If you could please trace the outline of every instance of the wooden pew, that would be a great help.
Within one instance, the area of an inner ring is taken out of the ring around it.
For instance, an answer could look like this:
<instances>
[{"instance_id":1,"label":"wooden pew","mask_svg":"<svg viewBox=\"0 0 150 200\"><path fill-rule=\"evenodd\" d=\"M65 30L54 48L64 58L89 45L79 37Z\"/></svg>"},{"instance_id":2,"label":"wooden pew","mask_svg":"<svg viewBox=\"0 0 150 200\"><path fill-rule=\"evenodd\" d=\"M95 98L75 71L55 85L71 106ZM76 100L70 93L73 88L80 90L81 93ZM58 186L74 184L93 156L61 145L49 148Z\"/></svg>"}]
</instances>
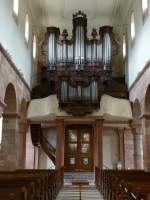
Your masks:
<instances>
[{"instance_id":1,"label":"wooden pew","mask_svg":"<svg viewBox=\"0 0 150 200\"><path fill-rule=\"evenodd\" d=\"M97 168L95 169L96 175L95 174L96 180L96 184L107 200L125 200L123 199L132 200L150 200L150 173L140 170L101 170Z\"/></svg>"},{"instance_id":2,"label":"wooden pew","mask_svg":"<svg viewBox=\"0 0 150 200\"><path fill-rule=\"evenodd\" d=\"M0 200L51 200L55 199L63 183L63 169L59 169L61 170L26 170L6 171L1 171L0 174Z\"/></svg>"}]
</instances>

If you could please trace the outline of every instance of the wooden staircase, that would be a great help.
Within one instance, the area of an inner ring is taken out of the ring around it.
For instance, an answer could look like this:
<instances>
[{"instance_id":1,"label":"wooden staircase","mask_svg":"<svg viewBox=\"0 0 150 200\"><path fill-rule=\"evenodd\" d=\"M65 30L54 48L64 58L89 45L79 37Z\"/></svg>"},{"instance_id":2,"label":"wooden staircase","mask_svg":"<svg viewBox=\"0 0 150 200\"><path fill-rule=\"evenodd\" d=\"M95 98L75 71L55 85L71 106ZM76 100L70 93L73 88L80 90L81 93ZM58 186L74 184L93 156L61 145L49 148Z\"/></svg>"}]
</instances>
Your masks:
<instances>
[{"instance_id":1,"label":"wooden staircase","mask_svg":"<svg viewBox=\"0 0 150 200\"><path fill-rule=\"evenodd\" d=\"M56 158L56 150L47 139L43 134L42 131L41 125L39 124L31 124L30 126L31 130L31 134L32 142L35 146L41 146L44 151L47 155L52 161L55 166Z\"/></svg>"}]
</instances>

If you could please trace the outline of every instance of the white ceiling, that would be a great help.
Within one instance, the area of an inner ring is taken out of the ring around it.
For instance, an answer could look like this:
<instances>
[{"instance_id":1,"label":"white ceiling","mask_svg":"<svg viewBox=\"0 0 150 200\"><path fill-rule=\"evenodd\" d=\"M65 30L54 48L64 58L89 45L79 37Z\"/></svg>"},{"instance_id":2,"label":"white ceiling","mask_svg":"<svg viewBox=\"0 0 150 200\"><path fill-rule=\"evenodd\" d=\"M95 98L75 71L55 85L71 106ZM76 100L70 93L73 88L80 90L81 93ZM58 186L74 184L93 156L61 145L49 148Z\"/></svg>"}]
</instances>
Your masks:
<instances>
[{"instance_id":1,"label":"white ceiling","mask_svg":"<svg viewBox=\"0 0 150 200\"><path fill-rule=\"evenodd\" d=\"M35 17L42 26L56 26L60 28L60 29L67 28L70 32L72 29L72 14L80 10L84 12L87 14L88 20L88 25L89 29L92 29L93 27L97 28L103 25L112 25L116 15L115 15L118 8L121 0L33 0L29 0L31 8Z\"/></svg>"}]
</instances>

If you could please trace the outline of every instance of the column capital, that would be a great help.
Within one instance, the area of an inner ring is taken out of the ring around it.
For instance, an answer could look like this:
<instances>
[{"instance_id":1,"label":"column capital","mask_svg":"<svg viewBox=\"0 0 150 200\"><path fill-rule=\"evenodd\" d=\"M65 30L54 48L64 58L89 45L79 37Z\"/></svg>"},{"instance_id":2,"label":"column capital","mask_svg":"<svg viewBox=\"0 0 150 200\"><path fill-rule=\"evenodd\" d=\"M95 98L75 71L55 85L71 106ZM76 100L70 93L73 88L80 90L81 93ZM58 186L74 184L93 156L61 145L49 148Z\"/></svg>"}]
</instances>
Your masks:
<instances>
[{"instance_id":1,"label":"column capital","mask_svg":"<svg viewBox=\"0 0 150 200\"><path fill-rule=\"evenodd\" d=\"M125 129L124 127L118 127L117 129L118 133L124 133Z\"/></svg>"},{"instance_id":2,"label":"column capital","mask_svg":"<svg viewBox=\"0 0 150 200\"><path fill-rule=\"evenodd\" d=\"M6 104L0 100L0 117L2 115L3 111L6 106Z\"/></svg>"},{"instance_id":3,"label":"column capital","mask_svg":"<svg viewBox=\"0 0 150 200\"><path fill-rule=\"evenodd\" d=\"M3 113L3 116L9 118L20 118L20 117L19 113L13 112L6 112L8 113Z\"/></svg>"},{"instance_id":4,"label":"column capital","mask_svg":"<svg viewBox=\"0 0 150 200\"><path fill-rule=\"evenodd\" d=\"M56 121L57 127L59 125L63 125L64 123L64 119L56 119Z\"/></svg>"},{"instance_id":5,"label":"column capital","mask_svg":"<svg viewBox=\"0 0 150 200\"><path fill-rule=\"evenodd\" d=\"M150 119L150 114L148 113L143 114L140 118L141 119Z\"/></svg>"},{"instance_id":6,"label":"column capital","mask_svg":"<svg viewBox=\"0 0 150 200\"><path fill-rule=\"evenodd\" d=\"M103 125L104 119L95 119L95 125L99 127L102 127Z\"/></svg>"}]
</instances>

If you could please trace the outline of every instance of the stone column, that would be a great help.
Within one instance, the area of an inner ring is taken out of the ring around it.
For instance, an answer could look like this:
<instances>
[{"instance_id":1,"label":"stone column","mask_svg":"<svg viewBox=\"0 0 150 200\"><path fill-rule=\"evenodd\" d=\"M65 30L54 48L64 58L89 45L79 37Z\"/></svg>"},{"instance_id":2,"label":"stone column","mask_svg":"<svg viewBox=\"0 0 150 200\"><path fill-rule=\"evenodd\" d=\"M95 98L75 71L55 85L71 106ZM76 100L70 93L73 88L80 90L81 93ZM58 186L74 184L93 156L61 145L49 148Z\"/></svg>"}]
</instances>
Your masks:
<instances>
[{"instance_id":1,"label":"stone column","mask_svg":"<svg viewBox=\"0 0 150 200\"><path fill-rule=\"evenodd\" d=\"M143 169L143 136L141 132L141 124L136 124L138 123L134 124L133 125L134 129L133 127L134 143L134 155L135 169Z\"/></svg>"},{"instance_id":2,"label":"stone column","mask_svg":"<svg viewBox=\"0 0 150 200\"><path fill-rule=\"evenodd\" d=\"M124 128L119 128L117 129L118 133L118 152L119 158L118 158L120 162L121 160L123 170L125 166L125 157L124 152L125 154L124 149Z\"/></svg>"},{"instance_id":3,"label":"stone column","mask_svg":"<svg viewBox=\"0 0 150 200\"><path fill-rule=\"evenodd\" d=\"M143 154L144 164L144 168L146 171L150 171L150 114L146 114L148 115L144 115L142 119L142 124L143 140Z\"/></svg>"},{"instance_id":4,"label":"stone column","mask_svg":"<svg viewBox=\"0 0 150 200\"><path fill-rule=\"evenodd\" d=\"M125 155L125 169L134 169L134 139L133 135L132 128L125 128L124 133L124 139Z\"/></svg>"},{"instance_id":5,"label":"stone column","mask_svg":"<svg viewBox=\"0 0 150 200\"><path fill-rule=\"evenodd\" d=\"M4 165L0 167L7 169L5 170L12 170L18 168L18 155L20 150L18 144L18 117L19 117L17 113L4 113L3 116L3 128L2 145L2 149L4 157Z\"/></svg>"},{"instance_id":6,"label":"stone column","mask_svg":"<svg viewBox=\"0 0 150 200\"><path fill-rule=\"evenodd\" d=\"M23 169L25 168L25 164L26 150L26 140L27 126L27 122L25 121L20 121L19 119L19 126L18 141L18 146L19 150L18 161L18 168L22 168Z\"/></svg>"},{"instance_id":7,"label":"stone column","mask_svg":"<svg viewBox=\"0 0 150 200\"><path fill-rule=\"evenodd\" d=\"M95 124L94 139L94 156L95 166L101 168L103 167L103 149L102 136L103 120L104 119L96 119Z\"/></svg>"},{"instance_id":8,"label":"stone column","mask_svg":"<svg viewBox=\"0 0 150 200\"><path fill-rule=\"evenodd\" d=\"M62 120L57 120L56 127L57 125L56 129L57 127L56 132L56 169L58 169L64 166L64 142L65 138L64 127L64 121Z\"/></svg>"}]
</instances>

